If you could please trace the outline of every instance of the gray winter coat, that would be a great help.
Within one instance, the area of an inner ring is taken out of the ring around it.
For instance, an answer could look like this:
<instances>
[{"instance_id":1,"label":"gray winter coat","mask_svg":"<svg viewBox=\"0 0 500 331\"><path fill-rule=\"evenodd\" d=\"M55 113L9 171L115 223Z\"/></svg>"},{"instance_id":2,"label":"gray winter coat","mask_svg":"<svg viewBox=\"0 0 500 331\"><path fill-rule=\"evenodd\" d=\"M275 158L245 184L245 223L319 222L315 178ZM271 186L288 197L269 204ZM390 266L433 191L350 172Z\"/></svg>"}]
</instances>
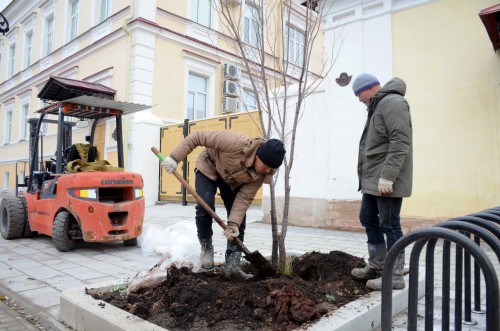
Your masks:
<instances>
[{"instance_id":1,"label":"gray winter coat","mask_svg":"<svg viewBox=\"0 0 500 331\"><path fill-rule=\"evenodd\" d=\"M393 78L372 98L369 106L367 119L360 142L359 149L358 164L359 190L363 193L379 196L378 189L378 183L380 177L393 181L394 192L383 196L396 197L410 197L412 189L412 173L413 169L412 158L412 127L410 111L408 103L404 97L406 90L406 84L399 78Z\"/></svg>"}]
</instances>

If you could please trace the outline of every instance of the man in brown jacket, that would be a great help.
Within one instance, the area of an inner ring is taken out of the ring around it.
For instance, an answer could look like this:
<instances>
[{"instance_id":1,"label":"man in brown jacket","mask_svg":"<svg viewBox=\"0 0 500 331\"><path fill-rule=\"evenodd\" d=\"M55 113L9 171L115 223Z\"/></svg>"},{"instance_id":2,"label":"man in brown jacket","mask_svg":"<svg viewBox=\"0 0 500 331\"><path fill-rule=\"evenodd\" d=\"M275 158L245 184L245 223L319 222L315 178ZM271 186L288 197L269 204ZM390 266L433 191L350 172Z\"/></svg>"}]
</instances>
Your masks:
<instances>
[{"instance_id":1,"label":"man in brown jacket","mask_svg":"<svg viewBox=\"0 0 500 331\"><path fill-rule=\"evenodd\" d=\"M224 272L227 277L238 276L249 278L240 268L241 253L232 239L237 237L243 242L246 223L246 213L262 183L271 184L272 177L281 165L286 151L282 142L277 139L249 138L239 133L228 131L197 131L187 136L171 153L162 164L167 172L172 173L176 168L179 162L187 157L196 147L201 146L206 147L199 155L196 162L195 175L195 189L198 195L215 211L215 196L218 187L227 212L227 228L224 233L228 240L226 253ZM212 216L197 203L196 208L196 221L198 236L201 246L201 253L200 257L202 268L214 268L212 237Z\"/></svg>"}]
</instances>

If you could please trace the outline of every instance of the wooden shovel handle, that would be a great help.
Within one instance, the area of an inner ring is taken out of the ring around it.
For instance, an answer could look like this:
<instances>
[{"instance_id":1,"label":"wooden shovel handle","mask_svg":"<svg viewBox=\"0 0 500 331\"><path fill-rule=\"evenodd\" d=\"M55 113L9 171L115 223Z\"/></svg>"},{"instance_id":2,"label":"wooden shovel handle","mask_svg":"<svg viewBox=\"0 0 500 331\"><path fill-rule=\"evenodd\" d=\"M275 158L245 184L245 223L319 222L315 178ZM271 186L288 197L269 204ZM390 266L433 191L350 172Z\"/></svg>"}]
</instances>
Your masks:
<instances>
[{"instance_id":1,"label":"wooden shovel handle","mask_svg":"<svg viewBox=\"0 0 500 331\"><path fill-rule=\"evenodd\" d=\"M223 229L224 230L226 230L227 226L225 223L211 208L198 194L186 180L182 177L176 169L172 173L187 191L196 199L197 203L201 205L215 220Z\"/></svg>"},{"instance_id":2,"label":"wooden shovel handle","mask_svg":"<svg viewBox=\"0 0 500 331\"><path fill-rule=\"evenodd\" d=\"M187 181L179 174L177 170L174 170L172 173L179 181L186 190L196 199L197 203L201 205L214 219L222 228L223 230L227 230L227 225L215 212L197 193ZM233 238L233 240L242 250L246 254L250 254L250 251L248 249L238 237Z\"/></svg>"}]
</instances>

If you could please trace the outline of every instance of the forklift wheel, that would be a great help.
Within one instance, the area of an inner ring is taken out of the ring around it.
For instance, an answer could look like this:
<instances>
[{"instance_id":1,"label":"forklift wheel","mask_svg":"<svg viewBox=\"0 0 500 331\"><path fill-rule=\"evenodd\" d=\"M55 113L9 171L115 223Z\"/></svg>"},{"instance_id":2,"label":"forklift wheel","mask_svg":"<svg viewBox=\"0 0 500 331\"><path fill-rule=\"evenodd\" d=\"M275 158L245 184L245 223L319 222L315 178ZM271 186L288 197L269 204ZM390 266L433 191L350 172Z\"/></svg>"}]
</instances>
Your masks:
<instances>
[{"instance_id":1,"label":"forklift wheel","mask_svg":"<svg viewBox=\"0 0 500 331\"><path fill-rule=\"evenodd\" d=\"M69 212L65 211L60 211L55 218L52 231L52 241L56 249L61 252L68 252L74 250L78 243L70 238L70 231L75 224L78 226L78 224L74 218Z\"/></svg>"},{"instance_id":2,"label":"forklift wheel","mask_svg":"<svg viewBox=\"0 0 500 331\"><path fill-rule=\"evenodd\" d=\"M25 238L30 238L35 236L39 233L35 231L31 231L28 218L28 211L26 199L24 196L21 196L20 198L23 204L25 216L24 215L25 225L22 237Z\"/></svg>"},{"instance_id":3,"label":"forklift wheel","mask_svg":"<svg viewBox=\"0 0 500 331\"><path fill-rule=\"evenodd\" d=\"M133 238L133 239L126 240L123 242L124 246L137 246L137 238Z\"/></svg>"},{"instance_id":4,"label":"forklift wheel","mask_svg":"<svg viewBox=\"0 0 500 331\"><path fill-rule=\"evenodd\" d=\"M7 239L17 239L22 237L24 231L25 223L25 213L24 209L23 204L20 198L4 198L1 202L0 227L0 231L2 238Z\"/></svg>"}]
</instances>

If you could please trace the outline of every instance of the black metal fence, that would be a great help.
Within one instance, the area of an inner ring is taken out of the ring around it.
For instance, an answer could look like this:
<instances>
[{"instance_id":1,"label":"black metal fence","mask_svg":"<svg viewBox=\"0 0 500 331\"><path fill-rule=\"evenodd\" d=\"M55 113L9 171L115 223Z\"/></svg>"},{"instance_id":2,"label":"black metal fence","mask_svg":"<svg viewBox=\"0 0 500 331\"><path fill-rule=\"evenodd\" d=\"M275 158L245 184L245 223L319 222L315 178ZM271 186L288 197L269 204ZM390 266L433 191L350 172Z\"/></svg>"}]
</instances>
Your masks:
<instances>
[{"instance_id":1,"label":"black metal fence","mask_svg":"<svg viewBox=\"0 0 500 331\"><path fill-rule=\"evenodd\" d=\"M425 307L424 330L434 330L434 304L435 248L439 239L443 239L442 278L442 298L441 325L439 329L446 331L450 329L450 310L454 317L454 330L461 331L463 325L469 325L476 324L472 314L486 314L486 331L500 331L499 281L493 263L482 248L484 244L488 245L495 254L499 264L500 262L500 206L462 217L454 218L433 227L415 230L404 236L393 245L386 258L382 279L382 306L381 327L382 331L392 330L392 271L397 258L401 252L410 245L414 243L410 256L408 294L408 313L407 330L417 330L418 285L420 256L424 247L426 248L425 261ZM455 249L454 310L450 309L451 287L451 255L452 243ZM486 290L484 303L481 299L481 274L484 278ZM486 309L482 310L483 305Z\"/></svg>"}]
</instances>

